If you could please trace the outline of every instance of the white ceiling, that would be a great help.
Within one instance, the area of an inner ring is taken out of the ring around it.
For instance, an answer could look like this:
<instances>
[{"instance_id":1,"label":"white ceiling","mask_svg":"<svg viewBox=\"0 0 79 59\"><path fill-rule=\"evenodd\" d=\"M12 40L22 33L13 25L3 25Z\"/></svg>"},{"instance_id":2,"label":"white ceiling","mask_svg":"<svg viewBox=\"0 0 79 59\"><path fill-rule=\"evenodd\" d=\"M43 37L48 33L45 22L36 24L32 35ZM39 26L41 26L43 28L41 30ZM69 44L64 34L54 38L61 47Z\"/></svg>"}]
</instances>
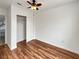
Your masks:
<instances>
[{"instance_id":1,"label":"white ceiling","mask_svg":"<svg viewBox=\"0 0 79 59\"><path fill-rule=\"evenodd\" d=\"M35 0L40 3L40 1L43 5L39 8L41 9L50 8L48 7L54 6L65 3L76 1L79 1L79 0ZM28 0L0 0L0 8L8 8L10 6L8 5L14 4L18 2L25 6L25 4L27 8L28 5L26 1Z\"/></svg>"}]
</instances>

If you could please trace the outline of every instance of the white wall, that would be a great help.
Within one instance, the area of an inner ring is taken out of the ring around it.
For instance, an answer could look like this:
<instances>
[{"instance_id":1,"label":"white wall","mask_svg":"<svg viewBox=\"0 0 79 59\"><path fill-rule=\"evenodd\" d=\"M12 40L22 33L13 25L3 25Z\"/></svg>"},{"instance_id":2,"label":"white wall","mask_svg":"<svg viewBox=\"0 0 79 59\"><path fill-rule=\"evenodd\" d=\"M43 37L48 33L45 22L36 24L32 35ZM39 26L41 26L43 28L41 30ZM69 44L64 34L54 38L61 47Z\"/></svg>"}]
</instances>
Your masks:
<instances>
[{"instance_id":1,"label":"white wall","mask_svg":"<svg viewBox=\"0 0 79 59\"><path fill-rule=\"evenodd\" d=\"M11 5L9 13L11 14L9 14L9 18L10 18L8 22L10 22L7 24L11 25L8 27L10 28L9 31L11 32L8 34L12 36L9 37L8 35L9 39L7 40L11 41L9 46L11 49L15 49L17 46L17 15L20 15L28 17L26 19L26 29L27 37L26 35L27 39L26 37L27 41L27 42L31 40L32 38L33 40L33 21L32 23L33 19L33 16L31 11L30 10L20 6L16 5Z\"/></svg>"},{"instance_id":2,"label":"white wall","mask_svg":"<svg viewBox=\"0 0 79 59\"><path fill-rule=\"evenodd\" d=\"M7 10L3 9L4 8L0 8L0 15L6 15L7 14Z\"/></svg>"},{"instance_id":3,"label":"white wall","mask_svg":"<svg viewBox=\"0 0 79 59\"><path fill-rule=\"evenodd\" d=\"M34 38L33 33L33 12L30 10L24 7L16 6L18 7L14 7L17 9L16 15L19 15L26 16L26 36L27 42L33 39Z\"/></svg>"},{"instance_id":4,"label":"white wall","mask_svg":"<svg viewBox=\"0 0 79 59\"><path fill-rule=\"evenodd\" d=\"M35 38L48 43L62 48L67 49L73 52L78 53L79 53L79 2L73 2L75 3L64 4L66 5L62 4L64 5L60 5L58 6L53 8L53 7L49 9L44 10L36 13L34 19L36 20L34 20L36 27L35 26L36 30L36 33L35 31L36 36L37 37Z\"/></svg>"},{"instance_id":5,"label":"white wall","mask_svg":"<svg viewBox=\"0 0 79 59\"><path fill-rule=\"evenodd\" d=\"M7 44L10 48L11 46L11 5L8 10L8 15L7 13L8 18L7 23Z\"/></svg>"}]
</instances>

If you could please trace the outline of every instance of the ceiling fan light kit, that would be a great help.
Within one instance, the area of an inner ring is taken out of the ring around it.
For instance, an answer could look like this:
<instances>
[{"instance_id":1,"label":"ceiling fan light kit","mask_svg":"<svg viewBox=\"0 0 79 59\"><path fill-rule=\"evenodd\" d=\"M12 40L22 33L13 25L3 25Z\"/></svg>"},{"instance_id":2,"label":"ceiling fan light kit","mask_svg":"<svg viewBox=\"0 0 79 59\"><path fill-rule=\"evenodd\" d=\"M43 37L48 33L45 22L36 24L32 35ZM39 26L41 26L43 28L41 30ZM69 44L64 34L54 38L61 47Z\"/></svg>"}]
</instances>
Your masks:
<instances>
[{"instance_id":1,"label":"ceiling fan light kit","mask_svg":"<svg viewBox=\"0 0 79 59\"><path fill-rule=\"evenodd\" d=\"M37 7L35 6L31 6L32 11L33 10L36 10Z\"/></svg>"}]
</instances>

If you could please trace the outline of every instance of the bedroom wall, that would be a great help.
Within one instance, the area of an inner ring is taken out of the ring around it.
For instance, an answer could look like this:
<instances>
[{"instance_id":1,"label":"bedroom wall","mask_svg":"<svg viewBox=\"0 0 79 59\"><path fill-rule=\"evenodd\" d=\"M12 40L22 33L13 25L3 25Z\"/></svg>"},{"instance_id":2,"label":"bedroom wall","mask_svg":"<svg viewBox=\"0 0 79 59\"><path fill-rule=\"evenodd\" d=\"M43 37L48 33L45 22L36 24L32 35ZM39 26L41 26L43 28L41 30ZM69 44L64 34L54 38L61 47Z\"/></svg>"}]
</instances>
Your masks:
<instances>
[{"instance_id":1,"label":"bedroom wall","mask_svg":"<svg viewBox=\"0 0 79 59\"><path fill-rule=\"evenodd\" d=\"M15 4L16 5L12 4L10 7L10 9L9 14L10 12L9 17L9 21L8 22L10 23L7 23L11 26L7 26L10 28L8 32L9 32L10 38L8 35L10 43L9 47L12 49L15 49L17 46L17 15L26 16L26 31L27 35L26 36L26 40L27 42L33 39L33 13L29 10L25 8Z\"/></svg>"},{"instance_id":2,"label":"bedroom wall","mask_svg":"<svg viewBox=\"0 0 79 59\"><path fill-rule=\"evenodd\" d=\"M72 2L74 3L62 4L58 6L53 7L48 9L39 11L35 13L34 18L35 32L35 38L39 40L43 41L56 46L66 49L79 54L79 2Z\"/></svg>"}]
</instances>

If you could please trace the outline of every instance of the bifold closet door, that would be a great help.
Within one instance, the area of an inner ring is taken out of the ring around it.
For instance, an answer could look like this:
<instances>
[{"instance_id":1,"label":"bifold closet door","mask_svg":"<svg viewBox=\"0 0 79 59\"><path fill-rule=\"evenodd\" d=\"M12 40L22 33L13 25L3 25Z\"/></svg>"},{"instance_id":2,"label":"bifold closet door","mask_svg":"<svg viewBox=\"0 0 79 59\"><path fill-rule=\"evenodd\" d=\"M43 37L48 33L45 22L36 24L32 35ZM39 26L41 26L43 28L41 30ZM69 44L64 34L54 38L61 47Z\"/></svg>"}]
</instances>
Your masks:
<instances>
[{"instance_id":1,"label":"bifold closet door","mask_svg":"<svg viewBox=\"0 0 79 59\"><path fill-rule=\"evenodd\" d=\"M17 16L17 42L19 42L26 39L26 18L22 16Z\"/></svg>"}]
</instances>

